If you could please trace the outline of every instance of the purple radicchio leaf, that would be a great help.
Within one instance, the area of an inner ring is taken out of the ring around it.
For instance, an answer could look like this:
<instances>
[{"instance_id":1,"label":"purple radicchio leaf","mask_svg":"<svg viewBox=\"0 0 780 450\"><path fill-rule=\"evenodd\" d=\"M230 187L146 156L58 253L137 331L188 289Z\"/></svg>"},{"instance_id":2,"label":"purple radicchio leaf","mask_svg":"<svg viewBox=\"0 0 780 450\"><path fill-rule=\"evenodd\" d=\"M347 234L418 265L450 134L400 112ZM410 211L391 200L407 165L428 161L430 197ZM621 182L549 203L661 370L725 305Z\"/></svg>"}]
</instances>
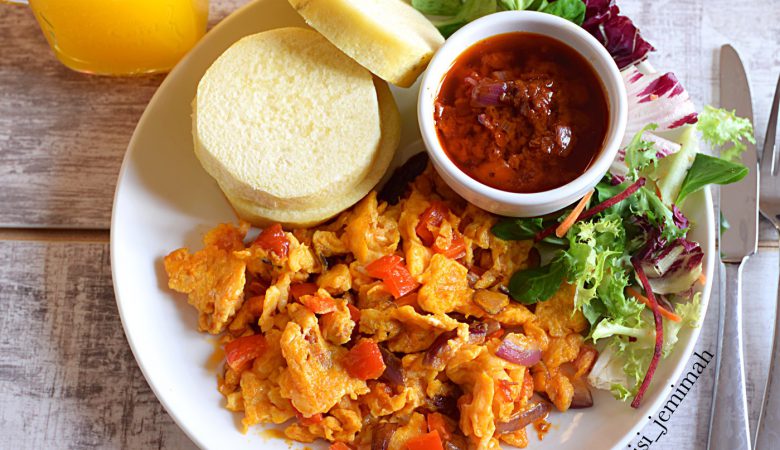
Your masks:
<instances>
[{"instance_id":1,"label":"purple radicchio leaf","mask_svg":"<svg viewBox=\"0 0 780 450\"><path fill-rule=\"evenodd\" d=\"M686 216L683 213L677 206L673 204L672 207L673 216L673 220L675 225L682 230L689 228L690 223Z\"/></svg>"},{"instance_id":2,"label":"purple radicchio leaf","mask_svg":"<svg viewBox=\"0 0 780 450\"><path fill-rule=\"evenodd\" d=\"M586 5L585 17L582 27L602 43L611 55L620 69L642 61L646 58L648 53L654 50L653 46L643 39L638 29L629 18L621 15L619 9L613 0L583 0Z\"/></svg>"},{"instance_id":3,"label":"purple radicchio leaf","mask_svg":"<svg viewBox=\"0 0 780 450\"><path fill-rule=\"evenodd\" d=\"M640 71L635 65L621 72L626 86L628 102L628 120L625 135L621 147L627 146L636 133L650 123L657 124L657 128L653 130L653 134L679 127L685 124L693 124L698 120L694 105L688 93L673 73L657 73L647 74ZM671 147L668 151L675 151Z\"/></svg>"},{"instance_id":4,"label":"purple radicchio leaf","mask_svg":"<svg viewBox=\"0 0 780 450\"><path fill-rule=\"evenodd\" d=\"M668 245L658 250L645 255L641 262L643 269L647 275L654 292L658 294L674 294L689 291L702 272L703 251L697 243L682 239L678 239Z\"/></svg>"}]
</instances>

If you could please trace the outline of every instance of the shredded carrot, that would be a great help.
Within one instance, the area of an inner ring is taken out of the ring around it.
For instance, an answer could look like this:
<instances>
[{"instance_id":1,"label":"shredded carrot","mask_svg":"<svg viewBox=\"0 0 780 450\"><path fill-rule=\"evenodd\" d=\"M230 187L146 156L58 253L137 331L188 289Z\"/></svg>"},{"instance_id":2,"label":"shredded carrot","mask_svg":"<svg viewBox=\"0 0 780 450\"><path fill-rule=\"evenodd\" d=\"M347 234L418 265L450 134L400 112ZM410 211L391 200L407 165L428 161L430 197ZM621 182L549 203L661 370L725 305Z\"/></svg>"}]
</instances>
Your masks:
<instances>
[{"instance_id":1,"label":"shredded carrot","mask_svg":"<svg viewBox=\"0 0 780 450\"><path fill-rule=\"evenodd\" d=\"M698 279L699 282L703 285L707 284L706 283L707 278L705 274L703 272Z\"/></svg>"},{"instance_id":2,"label":"shredded carrot","mask_svg":"<svg viewBox=\"0 0 780 450\"><path fill-rule=\"evenodd\" d=\"M568 231L575 223L587 205L595 190L592 190L583 197L571 212L558 226L555 231L556 236L560 238L564 237Z\"/></svg>"},{"instance_id":3,"label":"shredded carrot","mask_svg":"<svg viewBox=\"0 0 780 450\"><path fill-rule=\"evenodd\" d=\"M346 444L342 442L338 441L330 445L329 450L350 450L350 447Z\"/></svg>"},{"instance_id":4,"label":"shredded carrot","mask_svg":"<svg viewBox=\"0 0 780 450\"><path fill-rule=\"evenodd\" d=\"M628 286L625 291L630 295L634 297L641 302L646 305L652 307L652 305L648 298L643 295L633 288ZM681 317L673 312L669 311L659 304L657 306L660 314L666 318L674 322L680 322L682 321Z\"/></svg>"}]
</instances>

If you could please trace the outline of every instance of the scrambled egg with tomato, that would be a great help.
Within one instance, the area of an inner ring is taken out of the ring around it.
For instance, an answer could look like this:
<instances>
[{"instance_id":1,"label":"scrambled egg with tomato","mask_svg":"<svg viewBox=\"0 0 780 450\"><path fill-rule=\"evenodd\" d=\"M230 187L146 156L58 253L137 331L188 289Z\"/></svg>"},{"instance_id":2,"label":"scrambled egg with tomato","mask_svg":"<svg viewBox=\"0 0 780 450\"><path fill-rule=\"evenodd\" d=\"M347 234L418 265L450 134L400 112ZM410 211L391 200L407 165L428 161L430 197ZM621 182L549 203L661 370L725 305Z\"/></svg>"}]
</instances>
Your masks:
<instances>
[{"instance_id":1,"label":"scrambled egg with tomato","mask_svg":"<svg viewBox=\"0 0 780 450\"><path fill-rule=\"evenodd\" d=\"M217 383L229 410L243 413L243 430L260 423L289 424L284 431L287 437L305 443L325 438L334 450L363 449L400 450L484 450L498 448L501 442L526 448L530 424L543 436L549 410L588 406L591 397L584 380L596 357L596 350L583 344L587 321L574 307L574 289L564 283L552 299L529 308L509 298L507 284L514 271L538 265L539 259L530 241L503 241L489 232L497 219L453 194L430 167L411 184L407 193L396 206L378 202L375 192L327 224L307 229L284 231L279 224L265 228L253 242L244 243L249 226L221 224L204 237L204 248L194 253L179 248L164 259L170 288L186 295L199 314L199 330L220 335L227 361Z\"/></svg>"}]
</instances>

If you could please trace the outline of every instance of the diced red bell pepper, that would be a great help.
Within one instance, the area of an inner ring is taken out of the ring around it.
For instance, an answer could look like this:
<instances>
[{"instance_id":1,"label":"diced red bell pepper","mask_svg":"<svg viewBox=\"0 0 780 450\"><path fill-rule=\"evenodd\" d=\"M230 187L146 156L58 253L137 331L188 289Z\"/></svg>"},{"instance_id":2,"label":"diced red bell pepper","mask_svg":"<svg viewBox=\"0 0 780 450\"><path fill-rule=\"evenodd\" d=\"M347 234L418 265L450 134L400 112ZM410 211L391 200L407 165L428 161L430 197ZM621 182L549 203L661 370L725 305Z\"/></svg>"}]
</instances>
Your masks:
<instances>
[{"instance_id":1,"label":"diced red bell pepper","mask_svg":"<svg viewBox=\"0 0 780 450\"><path fill-rule=\"evenodd\" d=\"M381 352L376 342L369 339L363 339L353 346L345 356L343 363L348 374L352 377L364 380L375 379L383 374L385 367Z\"/></svg>"},{"instance_id":2,"label":"diced red bell pepper","mask_svg":"<svg viewBox=\"0 0 780 450\"><path fill-rule=\"evenodd\" d=\"M294 283L289 286L290 294L293 298L297 300L305 295L313 295L317 293L318 288L317 284L313 283Z\"/></svg>"},{"instance_id":3,"label":"diced red bell pepper","mask_svg":"<svg viewBox=\"0 0 780 450\"><path fill-rule=\"evenodd\" d=\"M442 440L438 431L435 430L428 433L417 436L408 440L406 444L406 450L443 450Z\"/></svg>"},{"instance_id":4,"label":"diced red bell pepper","mask_svg":"<svg viewBox=\"0 0 780 450\"><path fill-rule=\"evenodd\" d=\"M378 259L366 266L366 271L368 275L376 278L382 279L385 287L395 298L399 298L415 290L420 285L411 275L406 267L403 263L403 258L397 255L388 255Z\"/></svg>"},{"instance_id":5,"label":"diced red bell pepper","mask_svg":"<svg viewBox=\"0 0 780 450\"><path fill-rule=\"evenodd\" d=\"M417 234L420 238L424 245L429 247L435 242L435 236L433 232L435 230L440 226L449 210L443 202L435 201L420 215L418 224L415 230Z\"/></svg>"},{"instance_id":6,"label":"diced red bell pepper","mask_svg":"<svg viewBox=\"0 0 780 450\"><path fill-rule=\"evenodd\" d=\"M442 439L447 442L451 437L453 429L447 421L444 415L438 412L433 412L428 414L426 418L427 420L428 431L430 432L437 431Z\"/></svg>"},{"instance_id":7,"label":"diced red bell pepper","mask_svg":"<svg viewBox=\"0 0 780 450\"><path fill-rule=\"evenodd\" d=\"M439 248L436 242L435 242L432 248L434 252L442 254L448 258L457 260L466 256L466 244L462 235L455 231L453 231L453 237L447 248Z\"/></svg>"},{"instance_id":8,"label":"diced red bell pepper","mask_svg":"<svg viewBox=\"0 0 780 450\"><path fill-rule=\"evenodd\" d=\"M287 255L289 250L289 241L286 237L280 224L275 223L262 231L255 240L253 244L270 251L274 253L279 257L283 257Z\"/></svg>"},{"instance_id":9,"label":"diced red bell pepper","mask_svg":"<svg viewBox=\"0 0 780 450\"><path fill-rule=\"evenodd\" d=\"M256 358L262 355L266 348L266 341L263 335L257 334L238 338L226 344L225 351L227 363L230 368L237 372L241 371Z\"/></svg>"},{"instance_id":10,"label":"diced red bell pepper","mask_svg":"<svg viewBox=\"0 0 780 450\"><path fill-rule=\"evenodd\" d=\"M365 267L367 274L372 277L382 279L391 275L392 272L395 267L403 263L403 259L401 256L393 254L384 256L372 262Z\"/></svg>"},{"instance_id":11,"label":"diced red bell pepper","mask_svg":"<svg viewBox=\"0 0 780 450\"><path fill-rule=\"evenodd\" d=\"M332 298L322 297L315 295L305 295L299 298L300 302L315 314L325 314L333 312L337 310L337 304Z\"/></svg>"},{"instance_id":12,"label":"diced red bell pepper","mask_svg":"<svg viewBox=\"0 0 780 450\"><path fill-rule=\"evenodd\" d=\"M351 304L348 304L347 306L350 313L351 318L355 323L359 323L361 314L360 309L359 309L355 306Z\"/></svg>"}]
</instances>

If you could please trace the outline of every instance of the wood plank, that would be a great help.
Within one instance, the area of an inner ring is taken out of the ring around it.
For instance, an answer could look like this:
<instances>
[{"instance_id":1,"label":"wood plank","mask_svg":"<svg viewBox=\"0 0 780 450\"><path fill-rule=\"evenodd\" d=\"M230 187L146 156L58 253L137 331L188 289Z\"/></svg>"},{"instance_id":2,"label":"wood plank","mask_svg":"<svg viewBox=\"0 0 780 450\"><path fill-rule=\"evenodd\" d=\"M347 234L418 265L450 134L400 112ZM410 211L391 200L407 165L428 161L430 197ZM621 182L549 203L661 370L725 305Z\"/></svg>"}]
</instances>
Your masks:
<instances>
[{"instance_id":1,"label":"wood plank","mask_svg":"<svg viewBox=\"0 0 780 450\"><path fill-rule=\"evenodd\" d=\"M111 280L108 245L104 243L87 243L8 241L0 243L0 306L4 312L0 317L0 425L4 448L195 448L192 443L167 415L143 378L126 341L115 304Z\"/></svg>"},{"instance_id":2,"label":"wood plank","mask_svg":"<svg viewBox=\"0 0 780 450\"><path fill-rule=\"evenodd\" d=\"M0 10L0 136L0 178L3 186L0 192L0 227L58 227L108 229L115 183L123 155L137 121L164 75L125 78L97 77L76 73L62 66L54 57L28 8L16 5L1 5ZM211 0L210 21L212 26L247 0Z\"/></svg>"}]
</instances>

